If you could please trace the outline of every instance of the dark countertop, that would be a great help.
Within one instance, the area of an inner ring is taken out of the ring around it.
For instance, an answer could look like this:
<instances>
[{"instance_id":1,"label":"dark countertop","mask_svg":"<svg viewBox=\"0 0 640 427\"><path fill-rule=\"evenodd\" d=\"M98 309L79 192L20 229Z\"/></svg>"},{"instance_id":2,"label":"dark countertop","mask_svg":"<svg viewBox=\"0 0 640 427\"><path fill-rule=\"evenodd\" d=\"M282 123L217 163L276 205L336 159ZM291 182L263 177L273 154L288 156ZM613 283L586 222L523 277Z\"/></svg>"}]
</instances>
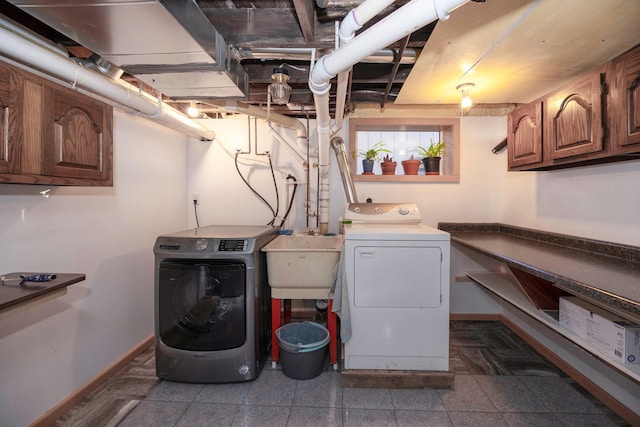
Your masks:
<instances>
[{"instance_id":1,"label":"dark countertop","mask_svg":"<svg viewBox=\"0 0 640 427\"><path fill-rule=\"evenodd\" d=\"M452 242L468 247L523 271L552 282L557 286L573 294L611 308L621 314L629 314L635 319L640 318L640 247L612 243L494 223L440 223L437 227L450 233Z\"/></svg>"},{"instance_id":2,"label":"dark countertop","mask_svg":"<svg viewBox=\"0 0 640 427\"><path fill-rule=\"evenodd\" d=\"M0 311L9 310L23 304L55 292L75 283L82 281L86 278L84 274L44 273L22 272L0 275L4 280L3 284L0 284ZM24 282L25 287L20 287L20 275L29 276L38 274L56 274L56 279L44 282Z\"/></svg>"}]
</instances>

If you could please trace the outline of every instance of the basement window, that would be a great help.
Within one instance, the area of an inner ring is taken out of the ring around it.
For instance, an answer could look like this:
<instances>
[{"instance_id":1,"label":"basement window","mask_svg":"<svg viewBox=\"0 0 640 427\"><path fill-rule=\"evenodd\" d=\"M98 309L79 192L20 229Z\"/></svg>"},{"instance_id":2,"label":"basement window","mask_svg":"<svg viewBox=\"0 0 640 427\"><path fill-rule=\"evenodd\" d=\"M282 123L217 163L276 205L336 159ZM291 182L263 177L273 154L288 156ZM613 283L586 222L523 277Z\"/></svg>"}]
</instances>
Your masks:
<instances>
[{"instance_id":1,"label":"basement window","mask_svg":"<svg viewBox=\"0 0 640 427\"><path fill-rule=\"evenodd\" d=\"M459 182L459 154L460 124L458 118L428 119L367 119L349 119L349 160L351 173L354 181L377 182ZM436 175L426 175L424 165L421 161L417 175L406 175L401 161L410 159L412 155L414 159L422 160L422 156L419 152L415 151L416 147L428 148L432 142L444 141L445 145L445 152L440 162L440 172ZM380 162L376 160L373 170L373 174L364 174L362 157L354 157L354 151L366 151L381 141L390 153L380 153L379 157L383 158L387 154L396 162L395 175L383 175Z\"/></svg>"}]
</instances>

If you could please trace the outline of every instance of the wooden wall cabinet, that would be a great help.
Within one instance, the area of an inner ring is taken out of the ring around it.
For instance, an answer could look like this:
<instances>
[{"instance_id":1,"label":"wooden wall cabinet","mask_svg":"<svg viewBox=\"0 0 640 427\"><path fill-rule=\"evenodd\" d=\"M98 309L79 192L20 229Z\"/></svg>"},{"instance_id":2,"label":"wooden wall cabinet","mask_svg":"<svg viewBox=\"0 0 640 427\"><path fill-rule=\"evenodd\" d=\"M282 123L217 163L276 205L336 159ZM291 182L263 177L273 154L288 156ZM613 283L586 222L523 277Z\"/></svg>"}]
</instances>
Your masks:
<instances>
[{"instance_id":1,"label":"wooden wall cabinet","mask_svg":"<svg viewBox=\"0 0 640 427\"><path fill-rule=\"evenodd\" d=\"M0 133L0 183L90 186L112 186L112 107L96 100L6 64L0 63L0 118L3 127Z\"/></svg>"},{"instance_id":2,"label":"wooden wall cabinet","mask_svg":"<svg viewBox=\"0 0 640 427\"><path fill-rule=\"evenodd\" d=\"M508 133L507 137L508 145L508 165L510 170L517 168L528 167L532 165L536 165L542 162L542 102L537 102L522 106L512 112L508 117Z\"/></svg>"},{"instance_id":3,"label":"wooden wall cabinet","mask_svg":"<svg viewBox=\"0 0 640 427\"><path fill-rule=\"evenodd\" d=\"M615 154L626 154L640 151L640 47L625 54L613 61L612 68L613 79L611 91L612 95L612 106L614 113L612 117L613 123L612 128Z\"/></svg>"},{"instance_id":4,"label":"wooden wall cabinet","mask_svg":"<svg viewBox=\"0 0 640 427\"><path fill-rule=\"evenodd\" d=\"M545 128L544 143L545 157L552 160L569 158L581 155L601 152L604 147L603 138L601 72L595 72L582 77L549 96L544 101L545 112L544 118Z\"/></svg>"},{"instance_id":5,"label":"wooden wall cabinet","mask_svg":"<svg viewBox=\"0 0 640 427\"><path fill-rule=\"evenodd\" d=\"M640 158L640 45L629 52L578 78L546 96L511 112L508 117L508 134L509 170L547 170L618 161Z\"/></svg>"},{"instance_id":6,"label":"wooden wall cabinet","mask_svg":"<svg viewBox=\"0 0 640 427\"><path fill-rule=\"evenodd\" d=\"M9 169L8 166L8 149L9 127L10 78L9 70L3 67L0 67L0 173L7 173Z\"/></svg>"}]
</instances>

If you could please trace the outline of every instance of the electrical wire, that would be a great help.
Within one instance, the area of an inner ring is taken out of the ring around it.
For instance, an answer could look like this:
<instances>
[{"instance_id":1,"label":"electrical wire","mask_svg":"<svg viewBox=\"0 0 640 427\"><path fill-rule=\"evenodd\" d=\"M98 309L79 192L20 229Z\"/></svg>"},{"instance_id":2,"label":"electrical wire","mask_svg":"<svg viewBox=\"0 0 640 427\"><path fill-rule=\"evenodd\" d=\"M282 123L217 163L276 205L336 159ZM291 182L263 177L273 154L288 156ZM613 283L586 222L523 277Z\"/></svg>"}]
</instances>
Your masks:
<instances>
[{"instance_id":1,"label":"electrical wire","mask_svg":"<svg viewBox=\"0 0 640 427\"><path fill-rule=\"evenodd\" d=\"M287 210L284 215L280 225L281 229L282 228L292 208L297 188L298 187L297 180L293 175L289 174L286 178L286 180L293 179L294 183L293 191L291 196Z\"/></svg>"},{"instance_id":2,"label":"electrical wire","mask_svg":"<svg viewBox=\"0 0 640 427\"><path fill-rule=\"evenodd\" d=\"M199 222L197 208L197 204L198 204L197 200L193 200L194 206L194 211L196 223L196 228L199 228Z\"/></svg>"},{"instance_id":3,"label":"electrical wire","mask_svg":"<svg viewBox=\"0 0 640 427\"><path fill-rule=\"evenodd\" d=\"M238 163L238 157L239 153L236 151L235 158L235 167L239 176L240 176L243 181L252 192L264 203L268 206L271 211L273 216L271 221L266 224L273 225L274 221L275 221L276 213L272 206L252 187L242 174L239 168ZM270 155L269 158L270 160Z\"/></svg>"},{"instance_id":4,"label":"electrical wire","mask_svg":"<svg viewBox=\"0 0 640 427\"><path fill-rule=\"evenodd\" d=\"M267 153L271 172L276 196L276 210L274 214L274 218L271 223L272 226L279 212L280 203L279 198L279 193L273 166L272 159L269 153Z\"/></svg>"}]
</instances>

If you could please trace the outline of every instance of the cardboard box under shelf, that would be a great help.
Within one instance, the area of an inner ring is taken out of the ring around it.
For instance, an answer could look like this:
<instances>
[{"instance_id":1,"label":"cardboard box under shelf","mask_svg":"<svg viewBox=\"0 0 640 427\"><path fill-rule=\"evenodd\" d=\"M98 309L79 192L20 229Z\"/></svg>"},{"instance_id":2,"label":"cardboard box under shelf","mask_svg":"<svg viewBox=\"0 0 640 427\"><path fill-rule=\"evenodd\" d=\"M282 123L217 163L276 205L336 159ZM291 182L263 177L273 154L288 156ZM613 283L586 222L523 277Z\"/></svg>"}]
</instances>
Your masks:
<instances>
[{"instance_id":1,"label":"cardboard box under shelf","mask_svg":"<svg viewBox=\"0 0 640 427\"><path fill-rule=\"evenodd\" d=\"M632 322L576 297L561 297L559 301L559 324L580 337L597 349L622 363L640 363L640 325Z\"/></svg>"}]
</instances>

